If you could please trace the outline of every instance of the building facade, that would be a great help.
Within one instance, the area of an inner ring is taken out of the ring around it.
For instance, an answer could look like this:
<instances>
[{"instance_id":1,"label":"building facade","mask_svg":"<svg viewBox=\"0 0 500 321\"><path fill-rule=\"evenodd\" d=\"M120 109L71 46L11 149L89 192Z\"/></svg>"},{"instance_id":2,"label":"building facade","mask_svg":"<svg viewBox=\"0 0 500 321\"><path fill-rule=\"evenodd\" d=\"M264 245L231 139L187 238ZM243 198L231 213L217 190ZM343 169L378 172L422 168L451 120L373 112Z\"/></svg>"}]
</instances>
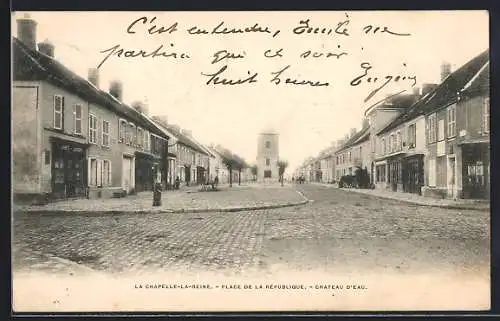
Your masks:
<instances>
[{"instance_id":1,"label":"building facade","mask_svg":"<svg viewBox=\"0 0 500 321\"><path fill-rule=\"evenodd\" d=\"M440 84L433 99L429 100L425 115L426 123L426 140L428 153L426 159L426 185L423 189L424 195L442 198L461 198L488 199L490 195L490 131L489 52L485 51L454 72Z\"/></svg>"},{"instance_id":2,"label":"building facade","mask_svg":"<svg viewBox=\"0 0 500 321\"><path fill-rule=\"evenodd\" d=\"M122 88L119 82L113 82L109 93L99 89L98 72L92 68L89 73L89 80L80 77L59 63L54 57L54 46L49 43L36 44L36 22L30 19L19 19L18 37L13 39L13 91L12 112L13 128L12 139L13 167L13 191L17 200L46 201L53 198L92 197L110 197L134 193L138 189L151 189L155 180L162 181L166 169L163 159L169 137L157 129L147 116L122 102ZM147 170L143 177L141 170L142 154L147 155Z\"/></svg>"},{"instance_id":3,"label":"building facade","mask_svg":"<svg viewBox=\"0 0 500 321\"><path fill-rule=\"evenodd\" d=\"M258 181L273 180L277 180L279 177L278 163L279 159L279 135L275 131L271 130L267 130L260 134L258 139L257 150L257 156L256 161L258 169L257 173L257 177Z\"/></svg>"}]
</instances>

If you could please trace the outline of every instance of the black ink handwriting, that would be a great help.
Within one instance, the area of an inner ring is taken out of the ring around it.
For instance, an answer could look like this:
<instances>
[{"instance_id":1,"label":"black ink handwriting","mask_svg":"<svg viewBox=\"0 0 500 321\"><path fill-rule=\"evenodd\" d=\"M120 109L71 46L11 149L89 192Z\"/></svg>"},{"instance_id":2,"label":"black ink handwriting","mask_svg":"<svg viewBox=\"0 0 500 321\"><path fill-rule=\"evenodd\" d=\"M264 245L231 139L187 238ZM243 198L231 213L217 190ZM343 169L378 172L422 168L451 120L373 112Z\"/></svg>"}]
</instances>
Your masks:
<instances>
[{"instance_id":1,"label":"black ink handwriting","mask_svg":"<svg viewBox=\"0 0 500 321\"><path fill-rule=\"evenodd\" d=\"M284 56L282 54L283 48L282 48L272 53L273 51L269 49L264 52L264 56L267 58L282 57Z\"/></svg>"},{"instance_id":2,"label":"black ink handwriting","mask_svg":"<svg viewBox=\"0 0 500 321\"><path fill-rule=\"evenodd\" d=\"M299 80L291 78L286 78L284 82L284 84L300 85L308 85L314 87L330 86L328 82L323 82L307 80ZM277 85L281 84L282 83L282 79L280 78L284 72L290 68L292 66L288 65L286 66L280 70L275 72L270 72L272 73L270 74L275 76L269 81Z\"/></svg>"},{"instance_id":3,"label":"black ink handwriting","mask_svg":"<svg viewBox=\"0 0 500 321\"><path fill-rule=\"evenodd\" d=\"M171 25L167 27L163 26L159 27L155 24L153 24L156 18L156 17L151 18L153 19L148 19L148 18L144 16L135 20L129 25L127 29L127 33L131 34L135 34L134 27L135 27L137 23L142 22L142 24L146 24L148 23L153 25L148 29L148 33L151 35L156 34L161 34L167 32L170 34L178 30L177 28L178 24L177 22L176 22Z\"/></svg>"},{"instance_id":4,"label":"black ink handwriting","mask_svg":"<svg viewBox=\"0 0 500 321\"><path fill-rule=\"evenodd\" d=\"M218 77L220 76L225 72L228 67L227 65L226 65L222 67L216 72L211 74L207 74L202 72L201 75L208 77L210 79L206 82L206 86L211 84L216 85L237 85L249 83L256 83L257 79L258 73L250 73L250 71L248 71L248 77L244 78L240 78L236 80L232 79Z\"/></svg>"},{"instance_id":5,"label":"black ink handwriting","mask_svg":"<svg viewBox=\"0 0 500 321\"><path fill-rule=\"evenodd\" d=\"M306 33L309 34L323 34L330 35L333 33L342 35L349 36L347 26L349 23L349 19L345 20L346 21L339 22L335 28L331 27L310 27L310 19L305 20L299 20L299 26L292 30L294 34L298 34L298 35Z\"/></svg>"},{"instance_id":6,"label":"black ink handwriting","mask_svg":"<svg viewBox=\"0 0 500 321\"><path fill-rule=\"evenodd\" d=\"M225 59L238 59L245 58L246 53L247 52L243 51L243 54L238 54L232 53L226 50L220 50L213 54L214 60L210 63L214 64L219 62Z\"/></svg>"},{"instance_id":7,"label":"black ink handwriting","mask_svg":"<svg viewBox=\"0 0 500 321\"><path fill-rule=\"evenodd\" d=\"M120 58L154 58L161 57L165 58L182 59L188 59L191 57L186 53L168 52L163 49L163 44L159 46L154 50L149 52L141 49L139 50L126 50L122 48L117 44L110 48L100 51L100 53L108 53L105 57L100 63L97 67L98 69L112 56L116 56ZM169 45L173 48L173 43Z\"/></svg>"},{"instance_id":8,"label":"black ink handwriting","mask_svg":"<svg viewBox=\"0 0 500 321\"><path fill-rule=\"evenodd\" d=\"M271 33L271 32L268 27L262 27L257 23L250 27L240 28L231 28L223 27L225 23L226 22L222 21L212 30L212 34L225 34L246 33Z\"/></svg>"},{"instance_id":9,"label":"black ink handwriting","mask_svg":"<svg viewBox=\"0 0 500 321\"><path fill-rule=\"evenodd\" d=\"M406 80L414 82L410 85L413 87L416 83L416 76L388 75L381 77L376 77L368 76L370 70L373 68L369 62L364 62L359 66L363 69L363 73L351 80L350 85L353 86L358 86L364 81L367 83L377 83L380 78L384 82L379 87L375 89L365 98L364 102L366 102L370 99L390 82L406 81ZM405 66L406 68L406 64L402 64Z\"/></svg>"},{"instance_id":10,"label":"black ink handwriting","mask_svg":"<svg viewBox=\"0 0 500 321\"><path fill-rule=\"evenodd\" d=\"M309 58L307 57L316 58L324 57L326 58L335 57L338 59L339 59L343 56L349 54L346 52L335 53L329 52L320 52L308 50L307 50L302 53L301 53L299 57L302 58Z\"/></svg>"},{"instance_id":11,"label":"black ink handwriting","mask_svg":"<svg viewBox=\"0 0 500 321\"><path fill-rule=\"evenodd\" d=\"M399 33L391 31L387 26L382 27L384 28L379 27L375 27L375 29L373 25L368 25L363 28L363 29L365 32L365 34L367 34L371 32L374 34L378 32L381 33L386 33L399 36L409 36L412 34L406 33Z\"/></svg>"}]
</instances>

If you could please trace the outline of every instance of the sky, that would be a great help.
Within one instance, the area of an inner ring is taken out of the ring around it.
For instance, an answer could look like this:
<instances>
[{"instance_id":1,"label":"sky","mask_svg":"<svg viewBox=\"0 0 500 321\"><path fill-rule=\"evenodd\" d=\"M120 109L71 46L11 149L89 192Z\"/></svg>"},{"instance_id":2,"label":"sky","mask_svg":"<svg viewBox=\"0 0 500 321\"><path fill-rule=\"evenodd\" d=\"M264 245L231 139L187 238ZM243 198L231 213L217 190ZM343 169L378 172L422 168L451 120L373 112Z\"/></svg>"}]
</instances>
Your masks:
<instances>
[{"instance_id":1,"label":"sky","mask_svg":"<svg viewBox=\"0 0 500 321\"><path fill-rule=\"evenodd\" d=\"M123 83L124 103L147 99L150 115L168 116L168 122L192 131L196 139L205 144L221 144L253 163L256 157L258 134L270 127L280 134L280 158L288 160L291 172L307 157L314 156L354 128L360 129L364 110L377 101L402 90L412 91L414 82L409 79L415 77L415 87L440 81L440 65L448 61L454 70L489 47L488 13L484 11L347 11L295 12L281 12L14 12L12 22L12 35L17 36L16 19L28 15L37 22L37 41L50 40L55 46L55 58L85 79L88 69L97 67L114 48L118 49L151 52L163 44L162 52L187 54L190 58L140 57L110 56L99 68L101 89L108 90L110 81L119 80ZM188 29L195 27L211 31L221 23L228 28L267 27L270 32L189 35ZM226 65L227 69L221 72L219 78L244 79L256 73L255 82L229 86L206 84L211 76ZM215 52L225 50L245 58L226 59L212 64ZM284 84L287 78L324 83L329 86L319 86ZM148 29L153 26L167 28L176 23L176 31L149 34ZM372 67L357 86L350 85L353 79L364 74L361 63ZM275 73L290 65L280 76L280 84L271 83ZM304 26L306 22L319 33L303 31L294 28ZM282 57L266 58L264 52L274 53L280 49ZM127 32L128 26L141 17L147 17L147 22L139 21ZM383 87L365 103L367 95L379 87ZM382 81L389 75L394 79L384 86ZM314 59L311 52L326 53ZM328 52L343 55L325 57ZM304 58L300 55L309 50L311 54ZM367 82L370 76L380 80ZM365 27L370 25L371 29L367 35ZM400 74L400 81L393 81Z\"/></svg>"}]
</instances>

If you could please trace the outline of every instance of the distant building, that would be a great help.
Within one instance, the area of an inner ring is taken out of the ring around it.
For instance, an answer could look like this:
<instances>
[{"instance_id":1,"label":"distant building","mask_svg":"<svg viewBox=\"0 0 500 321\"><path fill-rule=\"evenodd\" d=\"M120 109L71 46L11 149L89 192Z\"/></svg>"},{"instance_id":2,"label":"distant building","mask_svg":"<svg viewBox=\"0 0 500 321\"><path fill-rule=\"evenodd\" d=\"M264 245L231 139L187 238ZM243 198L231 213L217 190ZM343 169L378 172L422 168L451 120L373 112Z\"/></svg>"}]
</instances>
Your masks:
<instances>
[{"instance_id":1,"label":"distant building","mask_svg":"<svg viewBox=\"0 0 500 321\"><path fill-rule=\"evenodd\" d=\"M279 177L278 165L279 157L279 134L272 129L268 129L263 131L259 136L258 140L257 153L257 165L258 169L257 174L257 178L259 181L268 180L277 180Z\"/></svg>"}]
</instances>

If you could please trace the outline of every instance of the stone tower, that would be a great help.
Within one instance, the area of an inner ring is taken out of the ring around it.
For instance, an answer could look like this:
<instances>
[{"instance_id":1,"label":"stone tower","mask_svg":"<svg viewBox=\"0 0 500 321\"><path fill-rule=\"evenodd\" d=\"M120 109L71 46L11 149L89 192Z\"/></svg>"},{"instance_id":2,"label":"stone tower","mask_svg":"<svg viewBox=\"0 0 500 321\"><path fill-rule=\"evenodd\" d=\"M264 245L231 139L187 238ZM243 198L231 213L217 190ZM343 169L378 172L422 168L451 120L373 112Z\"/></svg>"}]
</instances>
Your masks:
<instances>
[{"instance_id":1,"label":"stone tower","mask_svg":"<svg viewBox=\"0 0 500 321\"><path fill-rule=\"evenodd\" d=\"M258 138L257 155L257 177L258 181L278 180L279 176L278 168L279 152L279 134L271 129L267 129L260 133Z\"/></svg>"}]
</instances>

